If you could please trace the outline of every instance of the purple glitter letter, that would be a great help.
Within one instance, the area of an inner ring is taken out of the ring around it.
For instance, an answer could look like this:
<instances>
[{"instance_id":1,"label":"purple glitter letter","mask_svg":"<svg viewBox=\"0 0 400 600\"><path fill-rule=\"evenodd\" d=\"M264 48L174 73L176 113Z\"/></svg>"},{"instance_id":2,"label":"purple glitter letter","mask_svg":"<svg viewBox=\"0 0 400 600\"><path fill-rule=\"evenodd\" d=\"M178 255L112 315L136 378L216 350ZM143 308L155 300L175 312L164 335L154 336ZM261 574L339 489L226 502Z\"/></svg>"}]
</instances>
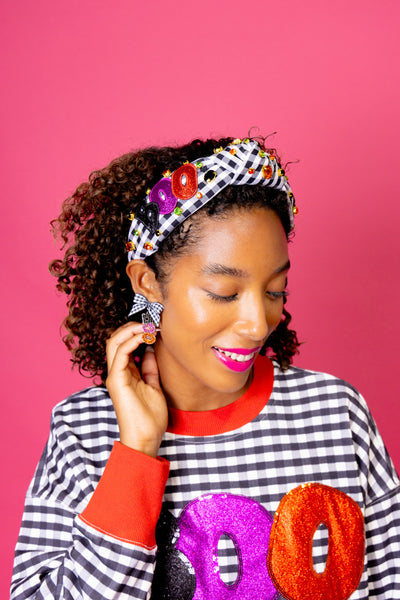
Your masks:
<instances>
[{"instance_id":1,"label":"purple glitter letter","mask_svg":"<svg viewBox=\"0 0 400 600\"><path fill-rule=\"evenodd\" d=\"M167 178L162 178L152 189L149 198L150 202L155 202L159 207L159 214L168 214L172 212L176 206L178 199L173 195L171 187L171 179Z\"/></svg>"},{"instance_id":2,"label":"purple glitter letter","mask_svg":"<svg viewBox=\"0 0 400 600\"><path fill-rule=\"evenodd\" d=\"M196 589L192 600L272 600L278 596L267 570L267 554L269 539L273 518L261 505L249 498L227 494L215 494L200 497L187 505L178 519L179 537L176 548L184 554L193 566L196 577ZM239 566L237 580L231 585L224 583L220 577L218 563L218 542L225 533L233 540L236 548Z\"/></svg>"}]
</instances>

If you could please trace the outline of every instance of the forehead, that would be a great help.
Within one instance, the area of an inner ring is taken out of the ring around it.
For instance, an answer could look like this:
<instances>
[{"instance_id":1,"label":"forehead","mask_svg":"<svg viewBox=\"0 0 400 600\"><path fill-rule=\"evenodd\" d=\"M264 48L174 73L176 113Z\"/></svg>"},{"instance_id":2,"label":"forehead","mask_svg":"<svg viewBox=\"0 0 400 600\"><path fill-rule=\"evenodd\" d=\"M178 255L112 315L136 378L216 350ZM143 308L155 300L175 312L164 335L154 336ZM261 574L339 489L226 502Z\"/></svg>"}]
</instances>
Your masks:
<instances>
[{"instance_id":1,"label":"forehead","mask_svg":"<svg viewBox=\"0 0 400 600\"><path fill-rule=\"evenodd\" d=\"M250 210L235 210L221 217L215 216L202 218L199 224L199 233L197 241L190 249L185 262L193 268L204 270L207 265L214 264L221 264L252 273L258 271L273 271L285 264L288 259L288 244L285 232L279 218L272 210L263 208L255 208Z\"/></svg>"}]
</instances>

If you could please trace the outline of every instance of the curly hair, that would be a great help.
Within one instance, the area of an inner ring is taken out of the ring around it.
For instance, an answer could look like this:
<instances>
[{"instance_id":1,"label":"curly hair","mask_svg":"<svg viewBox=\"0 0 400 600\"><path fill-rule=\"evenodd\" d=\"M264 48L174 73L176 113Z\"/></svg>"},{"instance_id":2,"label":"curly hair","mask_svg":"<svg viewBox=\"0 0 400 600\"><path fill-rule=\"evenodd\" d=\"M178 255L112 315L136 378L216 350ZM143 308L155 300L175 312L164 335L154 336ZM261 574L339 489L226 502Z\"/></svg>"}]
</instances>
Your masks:
<instances>
[{"instance_id":1,"label":"curly hair","mask_svg":"<svg viewBox=\"0 0 400 600\"><path fill-rule=\"evenodd\" d=\"M99 376L104 383L107 375L106 341L113 331L126 322L133 297L133 292L126 270L126 241L130 224L129 215L146 194L146 189L155 185L166 168L174 170L187 160L191 162L199 157L212 154L215 148L228 145L234 138L196 140L179 147L152 147L122 155L104 168L93 172L64 203L59 217L52 222L54 237L61 236L65 257L51 261L49 268L51 274L57 278L57 289L66 294L69 313L62 324L66 331L63 340L72 355L71 362L78 366L81 373L93 377ZM288 239L290 235L290 225L285 194L276 190L259 186L228 186L193 217L184 222L163 241L158 251L145 260L154 271L156 278L162 283L169 275L168 263L172 248L175 256L183 254L196 241L196 223L204 217L225 217L231 210L254 206L271 208L280 218ZM292 317L284 307L282 321L268 339L262 351L271 349L282 370L287 369L299 345L295 331L288 328ZM274 149L264 147L264 142L257 139L261 146L279 159Z\"/></svg>"}]
</instances>

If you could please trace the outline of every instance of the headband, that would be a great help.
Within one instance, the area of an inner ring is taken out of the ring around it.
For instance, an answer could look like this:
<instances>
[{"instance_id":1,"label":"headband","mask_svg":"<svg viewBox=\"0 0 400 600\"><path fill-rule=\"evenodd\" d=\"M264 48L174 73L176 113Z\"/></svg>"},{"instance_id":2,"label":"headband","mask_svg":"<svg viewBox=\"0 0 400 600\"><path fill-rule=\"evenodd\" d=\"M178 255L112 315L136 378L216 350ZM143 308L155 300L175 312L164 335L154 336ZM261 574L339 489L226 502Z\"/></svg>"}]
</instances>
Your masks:
<instances>
[{"instance_id":1,"label":"headband","mask_svg":"<svg viewBox=\"0 0 400 600\"><path fill-rule=\"evenodd\" d=\"M215 148L214 154L185 163L174 171L166 170L163 174L163 178L147 191L147 196L137 207L134 214L130 216L132 221L126 246L128 251L128 260L144 259L157 251L161 242L179 225L202 207L229 185L262 185L286 192L290 222L293 228L293 214L297 214L294 197L283 169L274 156L261 148L257 142L247 138L243 140L237 139L224 148Z\"/></svg>"}]
</instances>

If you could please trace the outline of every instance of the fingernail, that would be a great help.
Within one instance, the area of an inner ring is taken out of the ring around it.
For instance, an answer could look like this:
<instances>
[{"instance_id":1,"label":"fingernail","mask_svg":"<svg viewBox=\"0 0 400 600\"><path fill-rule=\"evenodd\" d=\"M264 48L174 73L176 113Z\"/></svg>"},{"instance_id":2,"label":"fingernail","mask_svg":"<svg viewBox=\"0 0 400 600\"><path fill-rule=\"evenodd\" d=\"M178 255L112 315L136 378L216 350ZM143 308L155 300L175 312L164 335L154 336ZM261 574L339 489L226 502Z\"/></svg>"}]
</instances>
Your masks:
<instances>
[{"instance_id":1,"label":"fingernail","mask_svg":"<svg viewBox=\"0 0 400 600\"><path fill-rule=\"evenodd\" d=\"M154 353L155 351L153 346L149 345L147 346L146 347L145 352L150 352Z\"/></svg>"}]
</instances>

